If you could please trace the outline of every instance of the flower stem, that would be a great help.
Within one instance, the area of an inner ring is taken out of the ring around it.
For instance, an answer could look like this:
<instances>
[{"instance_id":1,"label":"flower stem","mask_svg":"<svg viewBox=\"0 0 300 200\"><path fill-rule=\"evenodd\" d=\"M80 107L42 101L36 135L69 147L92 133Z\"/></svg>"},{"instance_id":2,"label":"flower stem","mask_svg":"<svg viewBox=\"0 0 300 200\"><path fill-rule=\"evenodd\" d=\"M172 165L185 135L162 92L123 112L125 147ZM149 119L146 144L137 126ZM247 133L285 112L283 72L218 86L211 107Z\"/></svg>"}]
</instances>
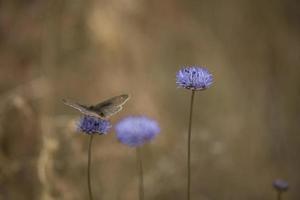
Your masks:
<instances>
[{"instance_id":1,"label":"flower stem","mask_svg":"<svg viewBox=\"0 0 300 200\"><path fill-rule=\"evenodd\" d=\"M144 200L144 190L143 173L142 156L142 154L141 147L136 147L137 161L137 165L139 176L139 200Z\"/></svg>"},{"instance_id":2,"label":"flower stem","mask_svg":"<svg viewBox=\"0 0 300 200\"><path fill-rule=\"evenodd\" d=\"M277 196L277 200L281 200L281 196L282 192L280 191L278 191Z\"/></svg>"},{"instance_id":3,"label":"flower stem","mask_svg":"<svg viewBox=\"0 0 300 200\"><path fill-rule=\"evenodd\" d=\"M93 135L90 135L89 141L88 152L88 160L87 175L88 186L89 198L91 200L93 200L91 185L90 173L91 163L91 149L92 145Z\"/></svg>"},{"instance_id":4,"label":"flower stem","mask_svg":"<svg viewBox=\"0 0 300 200\"><path fill-rule=\"evenodd\" d=\"M191 187L190 189L191 177L191 164L190 160L191 154L191 136L192 120L193 104L194 100L195 90L193 90L191 95L190 108L189 120L188 133L188 139L187 148L188 146L187 155L187 200L190 200L190 193Z\"/></svg>"}]
</instances>

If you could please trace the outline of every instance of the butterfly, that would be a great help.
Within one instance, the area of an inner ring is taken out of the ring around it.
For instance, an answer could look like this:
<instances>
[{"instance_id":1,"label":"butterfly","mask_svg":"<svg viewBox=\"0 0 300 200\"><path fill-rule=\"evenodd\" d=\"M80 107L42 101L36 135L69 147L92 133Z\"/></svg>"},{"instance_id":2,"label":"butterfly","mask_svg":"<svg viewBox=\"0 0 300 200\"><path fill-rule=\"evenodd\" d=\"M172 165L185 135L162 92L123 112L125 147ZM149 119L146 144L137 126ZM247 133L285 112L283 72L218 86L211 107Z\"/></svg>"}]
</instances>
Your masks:
<instances>
[{"instance_id":1,"label":"butterfly","mask_svg":"<svg viewBox=\"0 0 300 200\"><path fill-rule=\"evenodd\" d=\"M77 103L67 100L63 99L64 104L69 106L78 110L82 113L86 115L95 117L103 119L108 118L120 111L121 111L123 107L122 106L128 101L130 97L126 94L121 94L123 95L116 96L99 103L95 105L88 106Z\"/></svg>"}]
</instances>

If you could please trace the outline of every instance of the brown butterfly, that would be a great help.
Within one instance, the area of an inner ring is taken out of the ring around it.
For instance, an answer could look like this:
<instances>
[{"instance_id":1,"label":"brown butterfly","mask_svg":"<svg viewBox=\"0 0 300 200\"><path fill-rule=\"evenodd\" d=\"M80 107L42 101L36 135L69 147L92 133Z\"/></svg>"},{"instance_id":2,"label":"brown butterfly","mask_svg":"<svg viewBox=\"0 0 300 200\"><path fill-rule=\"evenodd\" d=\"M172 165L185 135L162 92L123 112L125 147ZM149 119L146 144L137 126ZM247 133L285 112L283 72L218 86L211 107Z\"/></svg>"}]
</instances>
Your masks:
<instances>
[{"instance_id":1,"label":"brown butterfly","mask_svg":"<svg viewBox=\"0 0 300 200\"><path fill-rule=\"evenodd\" d=\"M106 100L100 103L95 105L87 106L77 103L67 100L63 99L64 104L69 106L78 110L82 113L86 115L95 117L103 119L108 118L113 115L122 110L122 106L130 99L129 95L125 94L117 96L116 96Z\"/></svg>"}]
</instances>

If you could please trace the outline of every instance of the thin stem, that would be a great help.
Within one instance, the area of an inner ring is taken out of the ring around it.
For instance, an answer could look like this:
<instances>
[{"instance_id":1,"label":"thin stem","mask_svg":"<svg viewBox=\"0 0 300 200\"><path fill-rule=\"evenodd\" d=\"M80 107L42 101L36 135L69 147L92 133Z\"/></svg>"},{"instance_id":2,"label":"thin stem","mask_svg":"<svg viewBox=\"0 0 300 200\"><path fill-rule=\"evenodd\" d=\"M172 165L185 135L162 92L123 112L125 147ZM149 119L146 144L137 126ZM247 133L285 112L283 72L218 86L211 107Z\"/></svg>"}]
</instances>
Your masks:
<instances>
[{"instance_id":1,"label":"thin stem","mask_svg":"<svg viewBox=\"0 0 300 200\"><path fill-rule=\"evenodd\" d=\"M88 150L88 160L87 175L88 186L89 198L91 200L93 200L93 198L91 186L90 170L91 166L91 149L92 145L93 135L90 135Z\"/></svg>"},{"instance_id":2,"label":"thin stem","mask_svg":"<svg viewBox=\"0 0 300 200\"><path fill-rule=\"evenodd\" d=\"M189 120L188 133L188 140L187 147L188 145L187 156L187 200L190 200L190 194L191 186L190 188L191 182L191 164L190 160L191 154L191 137L192 119L193 106L195 90L193 90L191 95L190 108Z\"/></svg>"},{"instance_id":3,"label":"thin stem","mask_svg":"<svg viewBox=\"0 0 300 200\"><path fill-rule=\"evenodd\" d=\"M278 191L277 194L277 200L281 200L281 196L282 192L280 191Z\"/></svg>"},{"instance_id":4,"label":"thin stem","mask_svg":"<svg viewBox=\"0 0 300 200\"><path fill-rule=\"evenodd\" d=\"M142 156L142 154L141 147L136 147L137 161L137 165L139 176L139 200L144 200L144 188L143 173Z\"/></svg>"}]
</instances>

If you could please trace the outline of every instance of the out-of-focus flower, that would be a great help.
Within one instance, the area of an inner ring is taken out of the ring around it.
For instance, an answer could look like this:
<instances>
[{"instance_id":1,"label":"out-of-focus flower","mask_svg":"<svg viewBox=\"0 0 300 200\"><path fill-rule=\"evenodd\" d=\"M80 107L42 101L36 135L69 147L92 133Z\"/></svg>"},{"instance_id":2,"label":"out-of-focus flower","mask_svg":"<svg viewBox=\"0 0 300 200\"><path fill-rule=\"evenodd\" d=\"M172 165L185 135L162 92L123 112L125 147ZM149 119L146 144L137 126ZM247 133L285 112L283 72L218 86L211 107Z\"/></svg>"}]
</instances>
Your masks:
<instances>
[{"instance_id":1,"label":"out-of-focus flower","mask_svg":"<svg viewBox=\"0 0 300 200\"><path fill-rule=\"evenodd\" d=\"M204 90L211 86L211 85L213 82L213 77L211 73L205 68L201 67L194 66L190 67L187 67L183 68L177 72L176 79L176 84L180 87L192 90Z\"/></svg>"},{"instance_id":2,"label":"out-of-focus flower","mask_svg":"<svg viewBox=\"0 0 300 200\"><path fill-rule=\"evenodd\" d=\"M273 186L276 190L281 192L286 191L288 190L289 186L288 182L284 180L278 179L277 179L273 181Z\"/></svg>"},{"instance_id":3,"label":"out-of-focus flower","mask_svg":"<svg viewBox=\"0 0 300 200\"><path fill-rule=\"evenodd\" d=\"M78 131L83 132L87 134L100 134L100 135L108 133L108 132L111 127L111 125L109 121L90 116L84 115L84 116L80 118L77 124L77 127Z\"/></svg>"},{"instance_id":4,"label":"out-of-focus flower","mask_svg":"<svg viewBox=\"0 0 300 200\"><path fill-rule=\"evenodd\" d=\"M132 117L127 117L122 120L117 124L115 128L117 133L117 137L120 142L127 145L131 147L135 147L143 145L145 143L150 141L155 138L155 137L160 131L159 125L156 121L151 119L144 116L130 116Z\"/></svg>"}]
</instances>

